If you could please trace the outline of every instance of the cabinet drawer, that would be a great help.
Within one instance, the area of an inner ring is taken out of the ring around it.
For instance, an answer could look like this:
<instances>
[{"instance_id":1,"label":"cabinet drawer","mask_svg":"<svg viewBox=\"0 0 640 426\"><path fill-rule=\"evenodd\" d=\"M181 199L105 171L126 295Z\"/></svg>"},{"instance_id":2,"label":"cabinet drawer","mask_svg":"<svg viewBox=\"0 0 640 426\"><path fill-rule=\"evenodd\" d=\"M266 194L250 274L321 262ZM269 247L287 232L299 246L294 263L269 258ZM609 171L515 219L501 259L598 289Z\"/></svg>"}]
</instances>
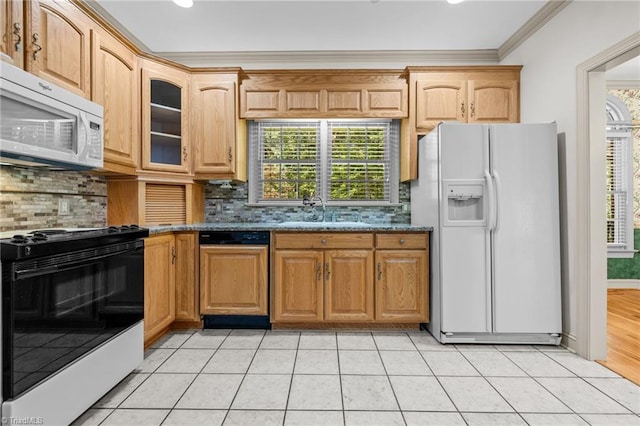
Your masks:
<instances>
[{"instance_id":1,"label":"cabinet drawer","mask_svg":"<svg viewBox=\"0 0 640 426\"><path fill-rule=\"evenodd\" d=\"M276 249L297 249L350 248L373 248L373 233L276 233L274 236L274 245Z\"/></svg>"},{"instance_id":2,"label":"cabinet drawer","mask_svg":"<svg viewBox=\"0 0 640 426\"><path fill-rule=\"evenodd\" d=\"M376 234L376 248L381 249L418 249L427 248L428 240L428 234L424 233L386 233L384 234Z\"/></svg>"}]
</instances>

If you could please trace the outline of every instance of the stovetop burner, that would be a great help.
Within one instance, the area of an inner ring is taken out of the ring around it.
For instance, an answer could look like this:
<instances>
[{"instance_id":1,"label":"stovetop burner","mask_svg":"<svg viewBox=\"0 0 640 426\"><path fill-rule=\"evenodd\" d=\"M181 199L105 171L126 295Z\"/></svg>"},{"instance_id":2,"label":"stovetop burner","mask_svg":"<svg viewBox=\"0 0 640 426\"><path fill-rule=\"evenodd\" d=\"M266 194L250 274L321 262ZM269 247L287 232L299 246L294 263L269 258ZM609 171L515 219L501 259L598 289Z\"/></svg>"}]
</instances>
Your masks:
<instances>
[{"instance_id":1,"label":"stovetop burner","mask_svg":"<svg viewBox=\"0 0 640 426\"><path fill-rule=\"evenodd\" d=\"M103 245L133 240L149 236L148 229L142 228L136 225L123 225L103 228L78 228L66 229L62 228L37 230L18 233L9 238L0 239L0 260L15 260L52 254L56 254Z\"/></svg>"}]
</instances>

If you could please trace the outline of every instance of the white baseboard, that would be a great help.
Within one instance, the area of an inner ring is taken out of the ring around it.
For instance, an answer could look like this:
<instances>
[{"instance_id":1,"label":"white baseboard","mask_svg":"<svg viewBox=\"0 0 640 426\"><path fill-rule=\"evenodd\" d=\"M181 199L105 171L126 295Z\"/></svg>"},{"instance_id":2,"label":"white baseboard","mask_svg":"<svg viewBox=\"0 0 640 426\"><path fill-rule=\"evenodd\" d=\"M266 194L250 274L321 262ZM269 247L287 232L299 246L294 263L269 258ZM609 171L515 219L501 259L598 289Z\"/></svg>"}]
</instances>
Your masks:
<instances>
[{"instance_id":1,"label":"white baseboard","mask_svg":"<svg viewBox=\"0 0 640 426\"><path fill-rule=\"evenodd\" d=\"M640 289L640 280L628 279L609 279L608 282L608 289Z\"/></svg>"}]
</instances>

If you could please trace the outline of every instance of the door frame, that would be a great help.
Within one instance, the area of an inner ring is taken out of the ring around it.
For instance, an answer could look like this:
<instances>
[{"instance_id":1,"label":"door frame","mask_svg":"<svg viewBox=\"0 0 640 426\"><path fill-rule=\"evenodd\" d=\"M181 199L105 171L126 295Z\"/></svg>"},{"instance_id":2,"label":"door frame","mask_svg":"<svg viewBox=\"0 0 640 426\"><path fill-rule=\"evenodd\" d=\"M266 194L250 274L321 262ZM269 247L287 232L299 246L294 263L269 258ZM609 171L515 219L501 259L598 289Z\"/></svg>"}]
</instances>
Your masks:
<instances>
[{"instance_id":1,"label":"door frame","mask_svg":"<svg viewBox=\"0 0 640 426\"><path fill-rule=\"evenodd\" d=\"M577 66L576 90L577 100L577 131L576 135L577 167L577 191L575 264L576 302L576 353L590 360L606 359L607 353L607 282L606 213L605 204L606 190L604 182L606 161L605 156L606 121L604 110L606 99L606 71L640 54L640 31L632 35Z\"/></svg>"}]
</instances>

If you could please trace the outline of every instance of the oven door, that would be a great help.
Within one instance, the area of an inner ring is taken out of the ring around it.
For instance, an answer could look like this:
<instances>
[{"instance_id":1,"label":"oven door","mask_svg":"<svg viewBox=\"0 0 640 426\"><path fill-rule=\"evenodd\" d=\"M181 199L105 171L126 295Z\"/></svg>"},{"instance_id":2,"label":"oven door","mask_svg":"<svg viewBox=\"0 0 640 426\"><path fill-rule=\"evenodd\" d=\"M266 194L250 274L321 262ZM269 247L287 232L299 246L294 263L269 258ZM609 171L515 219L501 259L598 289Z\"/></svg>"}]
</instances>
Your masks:
<instances>
[{"instance_id":1,"label":"oven door","mask_svg":"<svg viewBox=\"0 0 640 426\"><path fill-rule=\"evenodd\" d=\"M142 319L144 310L144 242L140 240L59 255L43 257L34 260L14 262L3 266L3 342L3 378L2 382L3 400L14 398L67 366Z\"/></svg>"}]
</instances>

